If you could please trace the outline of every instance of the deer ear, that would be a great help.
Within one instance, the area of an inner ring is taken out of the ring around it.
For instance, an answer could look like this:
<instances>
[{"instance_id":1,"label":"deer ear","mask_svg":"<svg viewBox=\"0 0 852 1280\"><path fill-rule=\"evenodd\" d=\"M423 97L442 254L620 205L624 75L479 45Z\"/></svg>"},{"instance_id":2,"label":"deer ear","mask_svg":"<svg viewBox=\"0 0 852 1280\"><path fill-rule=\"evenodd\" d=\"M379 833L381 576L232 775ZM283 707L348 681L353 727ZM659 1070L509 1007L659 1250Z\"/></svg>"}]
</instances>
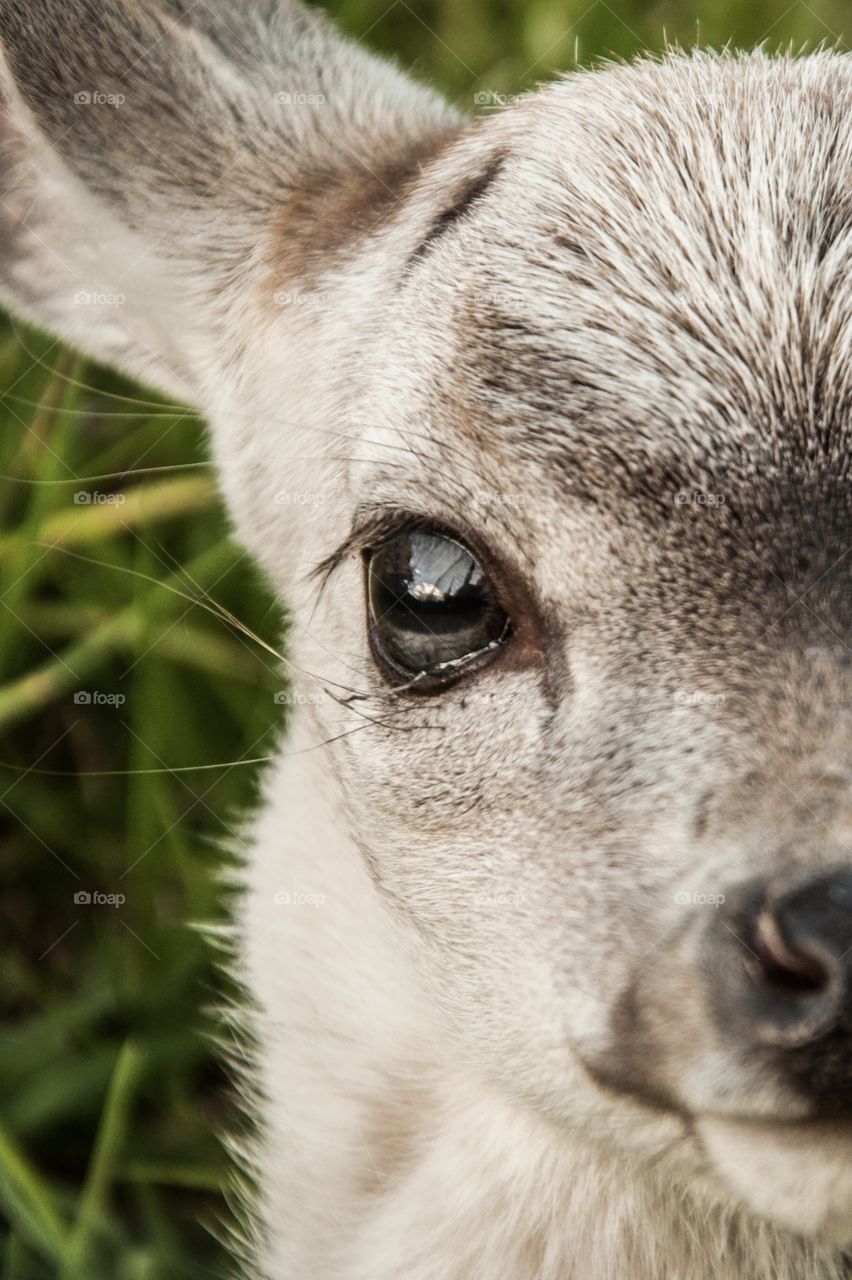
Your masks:
<instances>
[{"instance_id":1,"label":"deer ear","mask_svg":"<svg viewBox=\"0 0 852 1280\"><path fill-rule=\"evenodd\" d=\"M0 66L0 303L25 320L50 331L94 358L112 365L180 401L201 402L189 336L193 326L179 323L180 299L173 296L162 262L143 240L120 222L106 203L97 199L41 134L10 80L7 67Z\"/></svg>"},{"instance_id":2,"label":"deer ear","mask_svg":"<svg viewBox=\"0 0 852 1280\"><path fill-rule=\"evenodd\" d=\"M456 130L455 117L434 96L335 35L320 16L286 0L254 4L229 0L0 0L0 302L86 351L202 408L212 361L229 359L221 337L236 284L242 283L241 314L263 245L278 237L285 261L288 236L295 241L294 271L314 244L320 249L340 235L322 228L340 209L361 211L377 193L386 200L431 144Z\"/></svg>"}]
</instances>

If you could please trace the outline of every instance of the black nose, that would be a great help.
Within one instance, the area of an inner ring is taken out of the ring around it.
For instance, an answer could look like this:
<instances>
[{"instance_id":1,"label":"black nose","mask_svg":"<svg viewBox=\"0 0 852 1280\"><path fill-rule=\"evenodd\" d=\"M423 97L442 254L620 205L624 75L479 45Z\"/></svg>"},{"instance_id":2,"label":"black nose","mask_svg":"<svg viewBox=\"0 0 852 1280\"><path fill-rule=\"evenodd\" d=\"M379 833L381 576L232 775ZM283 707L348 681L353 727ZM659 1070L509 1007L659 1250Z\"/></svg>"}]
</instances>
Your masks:
<instances>
[{"instance_id":1,"label":"black nose","mask_svg":"<svg viewBox=\"0 0 852 1280\"><path fill-rule=\"evenodd\" d=\"M852 870L829 871L779 893L771 887L752 884L728 898L711 931L713 938L708 971L715 1014L724 1031L743 1042L775 1052L807 1092L843 1089L848 1100L852 1077Z\"/></svg>"},{"instance_id":2,"label":"black nose","mask_svg":"<svg viewBox=\"0 0 852 1280\"><path fill-rule=\"evenodd\" d=\"M822 1034L843 1015L852 984L852 872L843 870L822 875L795 887L773 902L771 897L758 908L751 924L752 962L750 968L755 988L756 1034L767 1043L790 1044L804 1043Z\"/></svg>"}]
</instances>

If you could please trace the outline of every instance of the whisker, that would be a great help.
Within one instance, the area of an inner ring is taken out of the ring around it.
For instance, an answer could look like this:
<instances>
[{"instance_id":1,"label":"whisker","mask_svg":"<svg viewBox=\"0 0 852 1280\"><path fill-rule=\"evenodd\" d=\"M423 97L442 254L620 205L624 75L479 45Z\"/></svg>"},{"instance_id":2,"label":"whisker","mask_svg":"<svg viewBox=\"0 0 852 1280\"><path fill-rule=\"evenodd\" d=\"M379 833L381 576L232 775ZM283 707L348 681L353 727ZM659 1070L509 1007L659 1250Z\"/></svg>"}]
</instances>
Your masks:
<instances>
[{"instance_id":1,"label":"whisker","mask_svg":"<svg viewBox=\"0 0 852 1280\"><path fill-rule=\"evenodd\" d=\"M266 418L270 425L296 431L306 430L379 449L409 454L422 461L424 455L407 442L413 439L421 440L433 446L437 443L432 435L394 424L394 432L403 440L402 445L386 440L379 441L363 435L331 427L325 428L276 417ZM58 371L28 349L16 329L16 339L24 352L40 367L48 369L56 379L91 393L129 404L135 404L154 411L146 414L146 418L172 417L177 411L189 419L205 417L200 410L189 405L147 400L101 389ZM111 413L87 408L80 410L65 410L70 414L82 416L113 417L139 417L138 413ZM39 402L3 393L0 398L38 409ZM441 456L464 456L448 441L442 441ZM253 422L256 415L230 409L230 416ZM334 460L353 461L348 458Z\"/></svg>"},{"instance_id":2,"label":"whisker","mask_svg":"<svg viewBox=\"0 0 852 1280\"><path fill-rule=\"evenodd\" d=\"M0 760L0 768L22 773L58 777L109 777L172 774L208 771L225 768L229 769L241 765L254 765L271 762L279 757L276 755L265 756L198 765L176 766L166 766L155 768L94 770L59 770L28 767Z\"/></svg>"},{"instance_id":3,"label":"whisker","mask_svg":"<svg viewBox=\"0 0 852 1280\"><path fill-rule=\"evenodd\" d=\"M186 412L184 407L160 410L156 412L136 410L123 412L102 410L88 407L76 409L67 408L62 411L66 416L75 417L137 420L144 422L161 418L173 418L178 413L182 414ZM41 407L40 402L17 396L7 392L0 392L0 402L7 402L26 407L37 409ZM187 416L203 417L199 412L191 410ZM112 395L108 391L98 390L98 395ZM65 376L60 373L54 375L58 381ZM78 384L81 388L86 389L84 384Z\"/></svg>"},{"instance_id":4,"label":"whisker","mask_svg":"<svg viewBox=\"0 0 852 1280\"><path fill-rule=\"evenodd\" d=\"M57 544L37 542L33 544L49 551L54 551L99 567L121 572L148 582L165 590L208 612L219 620L228 622L253 641L286 667L321 685L327 680L336 687L358 697L369 696L363 691L357 690L340 682L317 676L295 663L255 633L226 609L210 598L210 602L192 595L169 583L138 570L105 562Z\"/></svg>"},{"instance_id":5,"label":"whisker","mask_svg":"<svg viewBox=\"0 0 852 1280\"><path fill-rule=\"evenodd\" d=\"M167 568L171 567L176 577L180 577L205 600L210 608L220 619L230 624L237 632L237 638L246 648L244 636L259 644L263 644L262 638L221 604L191 574L188 567L184 565L154 536L153 540L159 551L161 563ZM279 661L287 663L287 659L276 652L273 656ZM272 671L271 667L264 663L268 670Z\"/></svg>"},{"instance_id":6,"label":"whisker","mask_svg":"<svg viewBox=\"0 0 852 1280\"><path fill-rule=\"evenodd\" d=\"M352 704L356 700L356 696L340 697L327 688L323 690L331 700L344 709L352 712L375 726L398 730L403 729L411 729L410 725L395 725L388 719L376 719ZM392 714L397 715L414 710L413 704L408 706L396 707L392 708ZM359 700L367 700L363 696Z\"/></svg>"},{"instance_id":7,"label":"whisker","mask_svg":"<svg viewBox=\"0 0 852 1280\"><path fill-rule=\"evenodd\" d=\"M210 460L175 464L125 469L125 470L88 476L75 476L52 479L31 478L0 473L0 480L31 486L52 486L77 485L109 480L119 480L134 476L202 468L211 468L215 465Z\"/></svg>"},{"instance_id":8,"label":"whisker","mask_svg":"<svg viewBox=\"0 0 852 1280\"><path fill-rule=\"evenodd\" d=\"M23 774L43 776L72 778L83 777L123 777L180 774L212 771L219 769L232 769L239 766L255 766L308 753L348 737L371 726L390 728L401 728L378 720L369 719L369 724L358 725L351 729L327 738L320 742L295 751L255 757L194 765L170 766L131 769L71 770L50 769L20 765L0 759L0 768ZM435 728L440 726L406 726L409 730L413 728Z\"/></svg>"},{"instance_id":9,"label":"whisker","mask_svg":"<svg viewBox=\"0 0 852 1280\"><path fill-rule=\"evenodd\" d=\"M83 382L53 369L45 360L33 353L22 339L13 317L9 317L18 344L33 364L49 371L59 380L84 391L124 403L141 405L159 410L170 409L174 412L186 412L189 407L184 404L170 404L161 400L155 401L113 392Z\"/></svg>"},{"instance_id":10,"label":"whisker","mask_svg":"<svg viewBox=\"0 0 852 1280\"><path fill-rule=\"evenodd\" d=\"M291 752L285 752L280 758L287 759L314 751L364 731L372 727L372 723L366 723L354 727L354 728L328 738L322 742ZM418 726L412 726L413 729Z\"/></svg>"}]
</instances>

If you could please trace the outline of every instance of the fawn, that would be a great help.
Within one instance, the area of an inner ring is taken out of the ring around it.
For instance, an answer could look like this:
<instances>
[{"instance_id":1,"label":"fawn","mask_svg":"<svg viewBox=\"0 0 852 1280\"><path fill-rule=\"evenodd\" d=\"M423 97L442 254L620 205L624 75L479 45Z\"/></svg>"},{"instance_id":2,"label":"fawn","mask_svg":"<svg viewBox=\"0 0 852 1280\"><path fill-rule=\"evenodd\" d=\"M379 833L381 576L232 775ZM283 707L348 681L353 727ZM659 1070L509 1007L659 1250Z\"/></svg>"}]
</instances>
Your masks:
<instances>
[{"instance_id":1,"label":"fawn","mask_svg":"<svg viewBox=\"0 0 852 1280\"><path fill-rule=\"evenodd\" d=\"M681 54L573 74L495 112L470 119L331 30L323 16L277 0L0 0L3 63L0 108L0 295L12 311L204 412L234 526L290 606L293 704L283 745L244 843L234 963L251 996L239 1018L254 1047L241 1071L258 1130L242 1154L258 1185L241 1273L280 1280L840 1280L852 1237L852 732L849 443L852 432L852 63L843 55ZM122 296L123 306L78 305L78 290Z\"/></svg>"}]
</instances>

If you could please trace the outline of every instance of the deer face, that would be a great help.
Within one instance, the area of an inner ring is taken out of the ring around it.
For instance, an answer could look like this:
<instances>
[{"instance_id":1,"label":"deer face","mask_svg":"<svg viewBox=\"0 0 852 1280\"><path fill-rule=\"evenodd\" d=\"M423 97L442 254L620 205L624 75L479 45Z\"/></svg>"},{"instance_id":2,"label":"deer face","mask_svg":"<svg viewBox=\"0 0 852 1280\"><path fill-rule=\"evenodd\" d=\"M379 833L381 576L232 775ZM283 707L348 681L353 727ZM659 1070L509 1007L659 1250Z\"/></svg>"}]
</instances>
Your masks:
<instances>
[{"instance_id":1,"label":"deer face","mask_svg":"<svg viewBox=\"0 0 852 1280\"><path fill-rule=\"evenodd\" d=\"M827 141L836 118L806 85L818 67L695 62L558 87L498 123L465 205L407 255L382 302L374 340L352 359L359 462L347 470L352 526L322 569L316 618L362 696L331 749L352 837L471 1061L518 1095L568 1122L590 1109L577 1069L620 1106L626 1097L678 1114L747 1201L797 1228L844 1239L850 1228L846 1138L850 1102L852 918L848 741L850 586L848 579L846 233L834 224L849 156L835 152L836 185L818 145L805 163L798 140L803 112ZM666 124L653 105L661 93L684 108ZM375 249L386 253L402 228L392 223ZM809 1169L805 1195L789 1168ZM776 127L756 123L770 100Z\"/></svg>"},{"instance_id":2,"label":"deer face","mask_svg":"<svg viewBox=\"0 0 852 1280\"><path fill-rule=\"evenodd\" d=\"M850 397L849 68L845 59L679 58L576 77L472 127L373 68L360 125L350 119L360 62L347 52L334 121L347 140L343 151L305 110L282 121L268 99L280 76L269 53L227 60L223 28L188 29L151 16L142 36L115 4L96 23L105 89L125 84L128 114L69 128L68 110L39 94L44 69L19 18L0 5L12 76L18 153L46 136L50 155L19 186L48 181L74 196L79 226L64 250L64 282L93 261L112 278L130 243L145 254L131 317L121 332L78 333L37 265L30 213L13 224L23 254L6 290L14 303L89 346L196 398L210 415L222 481L239 530L293 606L292 656L346 830L468 1064L560 1125L644 1107L678 1119L696 1166L720 1176L729 1196L786 1225L844 1243L852 1234L852 986L852 855L849 851L849 506L847 466ZM163 28L157 83L173 85L166 155L151 159L137 128L158 100L116 51ZM83 55L73 50L48 71L66 98ZM96 206L110 227L100 258L86 211ZM47 37L67 42L43 0ZM306 59L322 34L307 24Z\"/></svg>"}]
</instances>

